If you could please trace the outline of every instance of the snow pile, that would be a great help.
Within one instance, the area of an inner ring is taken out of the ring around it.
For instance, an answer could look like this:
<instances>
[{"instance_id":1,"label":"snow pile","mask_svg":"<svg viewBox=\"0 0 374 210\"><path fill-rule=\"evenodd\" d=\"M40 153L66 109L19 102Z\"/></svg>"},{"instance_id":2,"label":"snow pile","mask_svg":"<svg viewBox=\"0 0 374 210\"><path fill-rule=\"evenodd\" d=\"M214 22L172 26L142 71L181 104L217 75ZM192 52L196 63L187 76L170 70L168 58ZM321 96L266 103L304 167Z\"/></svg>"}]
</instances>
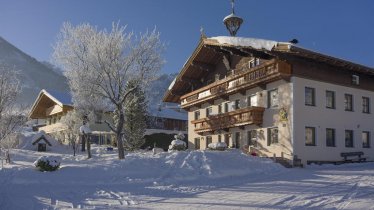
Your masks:
<instances>
[{"instance_id":1,"label":"snow pile","mask_svg":"<svg viewBox=\"0 0 374 210\"><path fill-rule=\"evenodd\" d=\"M223 36L220 36L216 37L212 37L209 39L214 39L218 41L221 44L227 44L235 46L252 47L252 48L261 50L264 49L270 51L278 44L278 42L269 40L259 39L252 38L234 37Z\"/></svg>"},{"instance_id":2,"label":"snow pile","mask_svg":"<svg viewBox=\"0 0 374 210\"><path fill-rule=\"evenodd\" d=\"M225 150L227 148L227 144L224 142L213 142L215 143L210 143L208 146L209 149L216 150Z\"/></svg>"}]
</instances>

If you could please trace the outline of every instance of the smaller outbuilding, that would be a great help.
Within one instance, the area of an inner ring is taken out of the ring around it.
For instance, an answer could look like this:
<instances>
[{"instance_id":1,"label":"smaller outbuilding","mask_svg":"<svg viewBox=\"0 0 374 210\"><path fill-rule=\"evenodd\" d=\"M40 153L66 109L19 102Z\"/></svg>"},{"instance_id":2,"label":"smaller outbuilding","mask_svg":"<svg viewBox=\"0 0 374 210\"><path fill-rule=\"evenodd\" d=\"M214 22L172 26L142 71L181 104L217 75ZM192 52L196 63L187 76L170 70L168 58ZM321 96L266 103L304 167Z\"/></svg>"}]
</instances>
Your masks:
<instances>
[{"instance_id":1,"label":"smaller outbuilding","mask_svg":"<svg viewBox=\"0 0 374 210\"><path fill-rule=\"evenodd\" d=\"M50 141L52 137L49 136L43 132L39 132L38 134L34 135L32 140L32 144L34 147L36 146L37 151L42 152L48 151L47 150L47 146L50 147L52 147L52 145Z\"/></svg>"}]
</instances>

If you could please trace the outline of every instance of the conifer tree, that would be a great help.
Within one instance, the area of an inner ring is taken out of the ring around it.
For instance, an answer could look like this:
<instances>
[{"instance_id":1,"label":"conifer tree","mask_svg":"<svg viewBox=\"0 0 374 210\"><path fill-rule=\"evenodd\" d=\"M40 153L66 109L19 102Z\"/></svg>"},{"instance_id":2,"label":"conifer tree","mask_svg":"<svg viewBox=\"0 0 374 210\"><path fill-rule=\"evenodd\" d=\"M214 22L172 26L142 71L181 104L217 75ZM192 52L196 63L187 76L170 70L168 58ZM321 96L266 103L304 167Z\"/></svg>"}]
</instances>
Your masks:
<instances>
[{"instance_id":1,"label":"conifer tree","mask_svg":"<svg viewBox=\"0 0 374 210\"><path fill-rule=\"evenodd\" d=\"M124 126L125 140L124 144L126 149L131 150L139 149L145 142L144 136L146 129L147 107L147 102L144 90L140 87L138 87L129 95L129 99L125 104L125 110L124 110L126 122ZM127 89L131 89L136 87L137 81L132 80L127 83Z\"/></svg>"}]
</instances>

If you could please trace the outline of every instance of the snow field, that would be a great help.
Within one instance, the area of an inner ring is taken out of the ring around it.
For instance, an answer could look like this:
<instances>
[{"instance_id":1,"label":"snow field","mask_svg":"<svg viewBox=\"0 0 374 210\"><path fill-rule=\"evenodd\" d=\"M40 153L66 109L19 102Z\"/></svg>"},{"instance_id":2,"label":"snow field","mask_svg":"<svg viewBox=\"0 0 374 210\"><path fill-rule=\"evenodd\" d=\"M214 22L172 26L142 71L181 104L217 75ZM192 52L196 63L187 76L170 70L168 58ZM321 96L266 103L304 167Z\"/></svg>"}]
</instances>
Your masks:
<instances>
[{"instance_id":1,"label":"snow field","mask_svg":"<svg viewBox=\"0 0 374 210\"><path fill-rule=\"evenodd\" d=\"M354 164L348 164L337 166L313 166L302 169L286 169L268 159L248 156L243 154L236 150L218 151L188 151L153 154L152 151L140 151L127 154L125 160L118 160L116 151L106 151L104 147L93 146L92 153L94 158L87 160L85 153L80 153L75 157L71 156L71 151L67 150L63 153L55 153L51 152L43 153L22 149L14 150L12 154L13 163L0 171L0 209L124 209L128 208L155 209L373 209L374 203L374 163ZM44 155L51 156L59 156L61 160L61 169L55 172L38 172L32 165L37 158Z\"/></svg>"}]
</instances>

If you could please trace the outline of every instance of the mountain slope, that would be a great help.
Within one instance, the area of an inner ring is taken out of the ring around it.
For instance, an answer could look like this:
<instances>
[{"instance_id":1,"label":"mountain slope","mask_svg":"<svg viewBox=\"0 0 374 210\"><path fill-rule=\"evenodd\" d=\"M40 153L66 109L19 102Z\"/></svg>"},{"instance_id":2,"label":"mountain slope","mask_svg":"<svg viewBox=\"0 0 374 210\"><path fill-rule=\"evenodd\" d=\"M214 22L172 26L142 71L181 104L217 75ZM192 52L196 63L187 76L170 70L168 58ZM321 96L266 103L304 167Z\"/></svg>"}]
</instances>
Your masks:
<instances>
[{"instance_id":1,"label":"mountain slope","mask_svg":"<svg viewBox=\"0 0 374 210\"><path fill-rule=\"evenodd\" d=\"M65 77L57 73L32 57L23 52L11 44L1 37L0 38L0 63L3 63L10 67L14 67L15 70L19 71L21 76L22 92L18 99L20 103L28 105L32 104L40 91L42 89L54 90L63 92L69 89Z\"/></svg>"}]
</instances>

